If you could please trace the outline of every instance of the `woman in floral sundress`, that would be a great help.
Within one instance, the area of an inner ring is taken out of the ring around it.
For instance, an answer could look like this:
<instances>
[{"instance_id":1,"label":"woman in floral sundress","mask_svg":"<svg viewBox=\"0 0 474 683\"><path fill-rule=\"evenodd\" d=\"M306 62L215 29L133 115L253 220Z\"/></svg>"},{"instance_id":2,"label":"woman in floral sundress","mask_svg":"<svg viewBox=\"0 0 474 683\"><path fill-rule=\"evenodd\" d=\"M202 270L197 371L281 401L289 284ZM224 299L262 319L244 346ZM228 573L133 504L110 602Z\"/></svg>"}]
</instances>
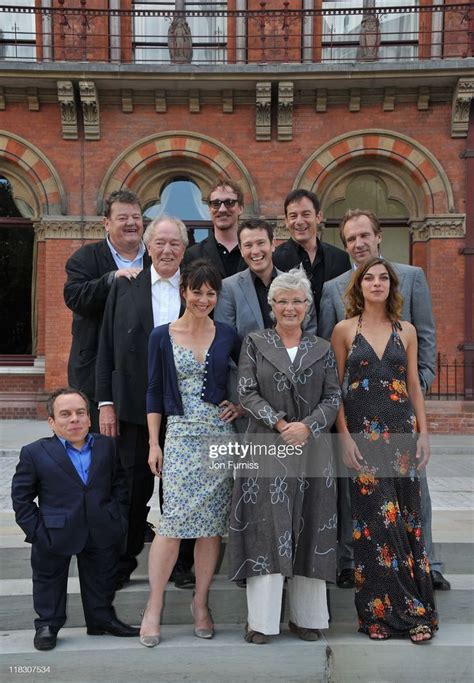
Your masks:
<instances>
[{"instance_id":1,"label":"woman in floral sundress","mask_svg":"<svg viewBox=\"0 0 474 683\"><path fill-rule=\"evenodd\" d=\"M428 559L425 551L421 526L419 470L427 465L430 455L424 401L418 378L416 330L412 324L400 320L402 299L398 292L398 278L389 263L379 258L373 258L355 272L347 291L347 318L335 327L332 339L340 376L345 376L346 393L337 421L341 451L345 465L355 471L350 480L356 587L355 600L359 621L359 630L375 640L385 640L394 635L408 635L415 645L429 641L438 626Z\"/></svg>"}]
</instances>

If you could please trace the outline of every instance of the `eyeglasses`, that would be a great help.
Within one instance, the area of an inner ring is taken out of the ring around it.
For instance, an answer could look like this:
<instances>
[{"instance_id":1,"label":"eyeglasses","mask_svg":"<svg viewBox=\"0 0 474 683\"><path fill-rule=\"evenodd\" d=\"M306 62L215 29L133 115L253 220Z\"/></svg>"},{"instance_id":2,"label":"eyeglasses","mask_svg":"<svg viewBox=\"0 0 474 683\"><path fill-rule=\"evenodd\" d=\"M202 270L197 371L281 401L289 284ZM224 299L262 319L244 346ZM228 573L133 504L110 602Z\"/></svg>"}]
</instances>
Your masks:
<instances>
[{"instance_id":1,"label":"eyeglasses","mask_svg":"<svg viewBox=\"0 0 474 683\"><path fill-rule=\"evenodd\" d=\"M223 203L225 208L229 209L234 207L238 203L237 199L227 198L229 199L221 200L215 199L208 202L209 207L214 211L218 211Z\"/></svg>"},{"instance_id":2,"label":"eyeglasses","mask_svg":"<svg viewBox=\"0 0 474 683\"><path fill-rule=\"evenodd\" d=\"M274 304L278 306L285 307L290 305L290 304L295 307L299 307L305 305L307 302L307 300L303 300L297 299L289 301L287 300L277 300L273 299Z\"/></svg>"}]
</instances>

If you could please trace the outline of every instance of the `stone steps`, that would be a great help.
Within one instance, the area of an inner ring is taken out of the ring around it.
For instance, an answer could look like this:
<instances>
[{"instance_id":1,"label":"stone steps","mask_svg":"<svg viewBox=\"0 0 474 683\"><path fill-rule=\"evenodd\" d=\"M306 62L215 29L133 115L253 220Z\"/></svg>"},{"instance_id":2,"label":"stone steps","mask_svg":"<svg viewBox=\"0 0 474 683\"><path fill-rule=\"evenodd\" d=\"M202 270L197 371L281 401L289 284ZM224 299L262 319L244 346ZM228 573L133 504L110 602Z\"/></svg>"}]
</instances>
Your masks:
<instances>
[{"instance_id":1,"label":"stone steps","mask_svg":"<svg viewBox=\"0 0 474 683\"><path fill-rule=\"evenodd\" d=\"M472 624L446 624L429 645L413 646L408 639L392 639L388 642L372 642L349 624L334 624L317 643L306 643L291 635L284 624L280 635L271 637L268 646L248 645L242 638L243 624L219 624L214 640L205 641L194 638L191 629L184 630L182 626L165 626L162 630L162 642L155 649L144 649L135 638L91 637L86 635L84 629L66 628L61 630L56 650L48 652L37 652L32 645L32 631L11 631L2 638L3 652L1 659L2 681L9 682L27 678L14 671L14 666L50 668L44 673L29 673L28 680L33 682L46 680L64 683L102 683L106 682L125 683L135 680L145 683L247 683L272 683L276 681L286 683L404 683L420 682L433 683L467 683L472 681Z\"/></svg>"}]
</instances>

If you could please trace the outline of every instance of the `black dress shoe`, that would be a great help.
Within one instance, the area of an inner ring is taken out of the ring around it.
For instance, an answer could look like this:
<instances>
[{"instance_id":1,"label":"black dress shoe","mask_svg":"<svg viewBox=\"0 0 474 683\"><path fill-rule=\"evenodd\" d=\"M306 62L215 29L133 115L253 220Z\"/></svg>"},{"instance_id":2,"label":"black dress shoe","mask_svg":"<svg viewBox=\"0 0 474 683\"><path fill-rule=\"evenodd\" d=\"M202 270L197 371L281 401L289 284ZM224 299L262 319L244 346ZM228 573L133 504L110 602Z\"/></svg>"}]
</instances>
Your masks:
<instances>
[{"instance_id":1,"label":"black dress shoe","mask_svg":"<svg viewBox=\"0 0 474 683\"><path fill-rule=\"evenodd\" d=\"M341 571L337 578L336 584L340 588L347 589L351 589L355 587L354 570L349 568L346 568Z\"/></svg>"},{"instance_id":2,"label":"black dress shoe","mask_svg":"<svg viewBox=\"0 0 474 683\"><path fill-rule=\"evenodd\" d=\"M437 590L447 591L451 590L451 585L449 581L442 575L440 571L432 570L430 573L433 586L434 589Z\"/></svg>"},{"instance_id":3,"label":"black dress shoe","mask_svg":"<svg viewBox=\"0 0 474 683\"><path fill-rule=\"evenodd\" d=\"M122 622L118 618L113 618L107 622L97 623L92 626L87 626L87 635L101 635L108 634L119 637L137 637L140 633L140 628L130 626Z\"/></svg>"},{"instance_id":4,"label":"black dress shoe","mask_svg":"<svg viewBox=\"0 0 474 683\"><path fill-rule=\"evenodd\" d=\"M34 647L38 650L51 650L55 648L57 641L57 632L52 626L47 625L41 627L37 629L34 638Z\"/></svg>"}]
</instances>

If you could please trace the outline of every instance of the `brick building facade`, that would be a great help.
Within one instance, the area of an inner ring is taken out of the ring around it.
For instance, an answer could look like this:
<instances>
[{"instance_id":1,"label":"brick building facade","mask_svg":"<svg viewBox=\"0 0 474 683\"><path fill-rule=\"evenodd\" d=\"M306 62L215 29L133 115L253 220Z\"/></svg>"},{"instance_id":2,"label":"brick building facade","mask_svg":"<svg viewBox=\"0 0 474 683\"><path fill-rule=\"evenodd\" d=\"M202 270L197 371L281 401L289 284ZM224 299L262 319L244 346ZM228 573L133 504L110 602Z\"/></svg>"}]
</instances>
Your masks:
<instances>
[{"instance_id":1,"label":"brick building facade","mask_svg":"<svg viewBox=\"0 0 474 683\"><path fill-rule=\"evenodd\" d=\"M207 18L225 29L212 35L216 46L203 48L194 6L186 13L192 33L192 58L186 41L179 43L181 52L173 54L159 32L164 19L157 10L152 16L157 33L141 33L142 41L158 50L149 61L139 60L140 5L110 0L36 2L29 11L4 13L7 19L30 17L28 60L12 52L11 32L3 31L4 50L0 57L0 178L8 179L23 217L0 218L0 227L33 232L32 257L31 349L20 355L11 347L0 351L0 414L5 417L40 415L44 393L65 382L72 316L63 303L64 261L85 241L102 238L102 199L111 191L125 186L137 192L145 206L159 202L164 188L176 178L193 180L203 196L218 174L227 174L244 185L246 215L263 216L275 222L279 239L284 239L283 199L292 188L305 187L318 193L326 217L322 237L338 245L337 220L348 206L375 209L384 221L384 257L423 266L432 292L441 362L461 363L455 374L440 378L437 393L472 398L472 372L462 366L473 361L472 294L474 231L474 69L473 48L474 3L414 1L408 14L410 31L383 29L398 16L383 9L392 2L349 2L342 17L333 10L337 4L317 0L283 3L230 2L200 6ZM344 16L350 29L345 43L341 25Z\"/></svg>"}]
</instances>

